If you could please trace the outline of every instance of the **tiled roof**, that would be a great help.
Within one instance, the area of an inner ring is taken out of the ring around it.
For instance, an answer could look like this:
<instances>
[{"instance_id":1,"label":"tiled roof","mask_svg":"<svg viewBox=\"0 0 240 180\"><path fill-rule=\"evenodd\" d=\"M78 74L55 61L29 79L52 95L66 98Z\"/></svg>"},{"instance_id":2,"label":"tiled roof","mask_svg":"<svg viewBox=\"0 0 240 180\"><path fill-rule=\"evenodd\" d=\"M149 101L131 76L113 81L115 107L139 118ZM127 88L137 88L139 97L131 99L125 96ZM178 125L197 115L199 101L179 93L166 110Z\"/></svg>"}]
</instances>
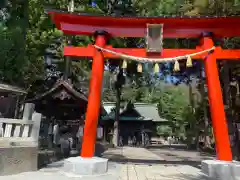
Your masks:
<instances>
[{"instance_id":1,"label":"tiled roof","mask_svg":"<svg viewBox=\"0 0 240 180\"><path fill-rule=\"evenodd\" d=\"M9 84L4 84L0 83L0 92L8 92L15 93L26 94L27 92L25 90L15 86L7 85Z\"/></svg>"},{"instance_id":2,"label":"tiled roof","mask_svg":"<svg viewBox=\"0 0 240 180\"><path fill-rule=\"evenodd\" d=\"M82 93L73 88L73 86L67 82L63 80L61 80L57 82L51 89L44 93L35 97L34 99L27 100L28 102L32 102L37 100L41 100L45 97L49 95L52 96L52 94L58 91L63 89L69 93L73 96L78 99L82 99L82 100L87 102L88 100L86 96Z\"/></svg>"},{"instance_id":3,"label":"tiled roof","mask_svg":"<svg viewBox=\"0 0 240 180\"><path fill-rule=\"evenodd\" d=\"M139 103L134 103L134 108L132 111L133 111L135 116L129 114L129 118L125 115L128 114L126 111L131 111L131 110L127 109L127 107L120 109L120 120L144 120L146 121L151 120L155 122L164 122L168 120L162 118L159 116L157 107L155 104ZM111 110L115 108L115 103L113 102L103 102L103 106L108 115L107 117L103 118L104 119L113 119L115 115L114 111Z\"/></svg>"},{"instance_id":4,"label":"tiled roof","mask_svg":"<svg viewBox=\"0 0 240 180\"><path fill-rule=\"evenodd\" d=\"M167 120L160 117L158 111L157 106L154 104L137 103L136 103L134 105L135 109L139 112L139 114L147 119L151 119L156 122L162 122L167 121Z\"/></svg>"}]
</instances>

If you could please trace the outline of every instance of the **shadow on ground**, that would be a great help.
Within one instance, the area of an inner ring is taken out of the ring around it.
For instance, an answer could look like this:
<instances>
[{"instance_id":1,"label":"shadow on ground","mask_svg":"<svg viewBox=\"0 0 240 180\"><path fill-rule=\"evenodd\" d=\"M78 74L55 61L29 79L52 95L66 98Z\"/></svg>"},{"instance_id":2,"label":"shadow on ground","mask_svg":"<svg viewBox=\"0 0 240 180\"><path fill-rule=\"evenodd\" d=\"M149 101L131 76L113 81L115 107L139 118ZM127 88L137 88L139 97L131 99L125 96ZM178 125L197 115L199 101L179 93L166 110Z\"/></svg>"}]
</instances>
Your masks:
<instances>
[{"instance_id":1,"label":"shadow on ground","mask_svg":"<svg viewBox=\"0 0 240 180\"><path fill-rule=\"evenodd\" d=\"M175 151L173 150L185 151L192 152L196 152L197 150L192 148L192 149L187 148L187 145L182 144L178 145L179 144L167 145L160 144L158 145L154 145L146 147L146 149L158 149L171 150ZM199 150L200 155L205 156L213 156L217 153L213 150L215 149L207 149L203 150Z\"/></svg>"},{"instance_id":2,"label":"shadow on ground","mask_svg":"<svg viewBox=\"0 0 240 180\"><path fill-rule=\"evenodd\" d=\"M208 180L208 177L204 175L197 175L183 174L179 174L175 177L171 177L172 179L181 180Z\"/></svg>"},{"instance_id":3,"label":"shadow on ground","mask_svg":"<svg viewBox=\"0 0 240 180\"><path fill-rule=\"evenodd\" d=\"M53 162L54 162L55 155L54 151L50 150L39 150L38 155L38 169L45 167L49 164Z\"/></svg>"},{"instance_id":4,"label":"shadow on ground","mask_svg":"<svg viewBox=\"0 0 240 180\"><path fill-rule=\"evenodd\" d=\"M199 161L191 160L191 158L185 157L180 157L176 155L168 153L167 152L167 156L172 156L172 158L176 158L177 159L165 160L153 160L133 159L129 159L121 154L120 153L116 154L117 153L105 152L109 149L108 145L101 143L96 143L95 152L95 156L102 157L109 159L110 162L124 163L141 164L149 165L150 166L154 164L159 164L168 166L169 165L188 165L200 169L201 162ZM55 156L57 155L52 151L43 151L39 153L38 167L41 168L45 167L49 164L60 160L62 159ZM168 146L162 146L146 148L148 149L157 148L155 149L160 149L163 147L164 149L168 149L170 147ZM178 145L176 148L187 151L186 147ZM78 156L81 152L77 152L76 154L71 156ZM207 154L203 154L206 155L207 157Z\"/></svg>"},{"instance_id":5,"label":"shadow on ground","mask_svg":"<svg viewBox=\"0 0 240 180\"><path fill-rule=\"evenodd\" d=\"M155 149L160 149L158 148L165 149L171 149L182 150L186 150L187 148L187 146L183 144L177 144L169 145L160 144L156 145L151 145L145 148L148 149L148 148Z\"/></svg>"},{"instance_id":6,"label":"shadow on ground","mask_svg":"<svg viewBox=\"0 0 240 180\"><path fill-rule=\"evenodd\" d=\"M104 152L108 150L108 144L100 143L96 143L95 148L95 156L101 157L102 156Z\"/></svg>"},{"instance_id":7,"label":"shadow on ground","mask_svg":"<svg viewBox=\"0 0 240 180\"><path fill-rule=\"evenodd\" d=\"M45 150L39 150L38 155L38 169L43 168L52 163L55 162L62 160L63 160L60 149L54 149L56 150L51 149L47 149ZM98 143L98 141L95 146L95 156L101 157L104 152L108 150L108 146L102 143ZM81 151L76 151L70 155L72 156L70 157L74 157L79 156L80 152Z\"/></svg>"},{"instance_id":8,"label":"shadow on ground","mask_svg":"<svg viewBox=\"0 0 240 180\"><path fill-rule=\"evenodd\" d=\"M199 169L202 167L200 167L201 163L198 161L189 161L185 160L175 161L156 160L151 160L129 159L123 156L123 157L114 156L109 159L109 160L113 162L122 163L126 163L139 164L143 164L151 166L151 165L156 164L169 166L167 165L187 165L192 166Z\"/></svg>"}]
</instances>

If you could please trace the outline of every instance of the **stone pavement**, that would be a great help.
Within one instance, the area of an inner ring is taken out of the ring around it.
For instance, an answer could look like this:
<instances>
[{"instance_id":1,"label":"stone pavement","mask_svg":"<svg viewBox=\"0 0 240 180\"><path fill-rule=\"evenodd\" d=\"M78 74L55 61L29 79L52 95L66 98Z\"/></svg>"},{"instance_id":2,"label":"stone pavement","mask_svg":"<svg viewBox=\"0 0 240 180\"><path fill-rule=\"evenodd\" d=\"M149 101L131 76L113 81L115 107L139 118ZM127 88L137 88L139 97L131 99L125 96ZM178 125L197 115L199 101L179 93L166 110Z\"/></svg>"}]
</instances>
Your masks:
<instances>
[{"instance_id":1,"label":"stone pavement","mask_svg":"<svg viewBox=\"0 0 240 180\"><path fill-rule=\"evenodd\" d=\"M138 161L145 160L163 160L161 157L151 152L144 148L124 147L120 147L122 148L113 148L109 149L105 152L103 153L103 157L107 158L114 161L115 160L127 160L125 161L132 160L140 160Z\"/></svg>"},{"instance_id":2,"label":"stone pavement","mask_svg":"<svg viewBox=\"0 0 240 180\"><path fill-rule=\"evenodd\" d=\"M102 175L87 177L88 176L81 177L77 177L71 174L66 174L61 171L62 162L58 162L51 165L36 172L28 172L15 175L8 176L4 176L0 177L1 180L28 180L32 179L37 180L75 180L79 179L106 180L205 180L205 178L201 172L200 169L187 165L171 164L165 163L164 159L153 153L143 148L139 148L123 147L124 148L110 149L103 154L103 157L107 157L110 159L109 166L109 170L106 175Z\"/></svg>"},{"instance_id":3,"label":"stone pavement","mask_svg":"<svg viewBox=\"0 0 240 180\"><path fill-rule=\"evenodd\" d=\"M170 146L160 145L156 145L158 146L154 146L148 147L148 150L164 159L164 160L171 161L186 161L197 162L200 164L201 161L203 160L212 159L216 159L215 155L209 153L196 151L194 150L187 150L184 146L174 145Z\"/></svg>"},{"instance_id":4,"label":"stone pavement","mask_svg":"<svg viewBox=\"0 0 240 180\"><path fill-rule=\"evenodd\" d=\"M127 164L123 166L122 166L120 174L119 179L124 180L205 180L206 178L200 171L200 170L190 166L186 165L143 165Z\"/></svg>"}]
</instances>

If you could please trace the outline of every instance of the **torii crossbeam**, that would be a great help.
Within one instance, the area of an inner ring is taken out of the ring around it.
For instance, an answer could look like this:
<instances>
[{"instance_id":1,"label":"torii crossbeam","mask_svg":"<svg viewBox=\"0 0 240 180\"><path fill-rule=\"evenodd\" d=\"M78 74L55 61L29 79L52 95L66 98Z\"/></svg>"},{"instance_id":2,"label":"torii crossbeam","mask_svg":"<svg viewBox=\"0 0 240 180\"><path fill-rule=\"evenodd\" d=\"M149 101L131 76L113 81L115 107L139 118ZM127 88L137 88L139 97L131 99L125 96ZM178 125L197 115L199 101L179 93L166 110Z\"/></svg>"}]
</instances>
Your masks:
<instances>
[{"instance_id":1,"label":"torii crossbeam","mask_svg":"<svg viewBox=\"0 0 240 180\"><path fill-rule=\"evenodd\" d=\"M95 35L95 45L106 48L118 52L133 56L144 57L148 57L145 49L133 48L113 48L106 44L109 35L112 37L144 37L147 24L164 24L164 29L163 36L166 38L201 38L201 42L196 49L163 49L160 57L165 58L185 55L212 48L214 44L212 36L220 38L229 37L240 36L240 17L153 17L122 17L100 16L84 14L70 13L53 10L48 10L58 29L62 30L65 34L82 35ZM225 59L236 60L240 60L240 50L224 50L218 47L207 57L207 53L192 57L198 59L202 59L204 62L207 81L209 100L213 127L216 144L217 159L232 162L232 156L224 107L217 65L217 60ZM109 58L113 59L118 57L109 53L101 52L90 45L86 47L64 47L64 56L93 57L92 70L87 112L86 116L81 156L84 157L93 157L95 148L96 133L100 104L102 83L104 68L104 59Z\"/></svg>"}]
</instances>

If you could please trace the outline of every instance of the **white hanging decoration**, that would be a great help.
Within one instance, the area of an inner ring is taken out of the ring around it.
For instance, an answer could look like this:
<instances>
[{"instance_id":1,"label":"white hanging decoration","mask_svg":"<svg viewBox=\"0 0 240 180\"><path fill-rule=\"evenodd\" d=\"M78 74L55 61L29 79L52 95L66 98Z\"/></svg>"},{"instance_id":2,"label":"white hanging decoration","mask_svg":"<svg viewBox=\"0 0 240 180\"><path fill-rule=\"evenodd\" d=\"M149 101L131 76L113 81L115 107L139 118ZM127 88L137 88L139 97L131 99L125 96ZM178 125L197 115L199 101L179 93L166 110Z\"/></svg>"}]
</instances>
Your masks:
<instances>
[{"instance_id":1,"label":"white hanging decoration","mask_svg":"<svg viewBox=\"0 0 240 180\"><path fill-rule=\"evenodd\" d=\"M189 56L187 57L186 66L188 67L192 67L193 66L192 61L192 60L191 56Z\"/></svg>"},{"instance_id":2,"label":"white hanging decoration","mask_svg":"<svg viewBox=\"0 0 240 180\"><path fill-rule=\"evenodd\" d=\"M180 71L180 65L178 61L176 60L174 64L174 69L173 69L175 72Z\"/></svg>"},{"instance_id":3,"label":"white hanging decoration","mask_svg":"<svg viewBox=\"0 0 240 180\"><path fill-rule=\"evenodd\" d=\"M127 62L128 61L124 60L122 66L123 69L126 69L127 67Z\"/></svg>"},{"instance_id":4,"label":"white hanging decoration","mask_svg":"<svg viewBox=\"0 0 240 180\"><path fill-rule=\"evenodd\" d=\"M154 68L154 73L159 73L159 67L158 63L155 63Z\"/></svg>"},{"instance_id":5,"label":"white hanging decoration","mask_svg":"<svg viewBox=\"0 0 240 180\"><path fill-rule=\"evenodd\" d=\"M143 71L142 66L142 64L140 62L137 66L137 72L141 73Z\"/></svg>"}]
</instances>

